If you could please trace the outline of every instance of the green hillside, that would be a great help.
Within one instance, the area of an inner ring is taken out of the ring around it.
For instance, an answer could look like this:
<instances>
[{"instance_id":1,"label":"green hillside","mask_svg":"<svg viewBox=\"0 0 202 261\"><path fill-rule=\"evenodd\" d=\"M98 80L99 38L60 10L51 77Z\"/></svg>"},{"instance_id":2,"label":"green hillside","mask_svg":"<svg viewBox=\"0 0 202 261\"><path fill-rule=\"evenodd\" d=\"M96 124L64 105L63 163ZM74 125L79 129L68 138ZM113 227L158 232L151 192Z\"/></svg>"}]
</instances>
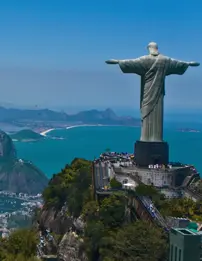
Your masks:
<instances>
[{"instance_id":1,"label":"green hillside","mask_svg":"<svg viewBox=\"0 0 202 261\"><path fill-rule=\"evenodd\" d=\"M25 140L40 140L44 138L43 136L31 130L27 129L26 130L22 130L14 134L13 134L9 136L14 140L22 141Z\"/></svg>"}]
</instances>

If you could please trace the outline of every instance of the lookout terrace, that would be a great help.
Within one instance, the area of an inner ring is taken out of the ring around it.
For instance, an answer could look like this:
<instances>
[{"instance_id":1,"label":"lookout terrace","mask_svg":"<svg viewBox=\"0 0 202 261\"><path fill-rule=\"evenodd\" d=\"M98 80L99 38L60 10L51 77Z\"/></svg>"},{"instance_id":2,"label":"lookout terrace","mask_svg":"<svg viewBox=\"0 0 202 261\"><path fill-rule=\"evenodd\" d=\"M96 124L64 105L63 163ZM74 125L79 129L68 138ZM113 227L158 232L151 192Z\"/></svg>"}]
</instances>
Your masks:
<instances>
[{"instance_id":1,"label":"lookout terrace","mask_svg":"<svg viewBox=\"0 0 202 261\"><path fill-rule=\"evenodd\" d=\"M155 164L157 165L149 165L146 167L141 167L136 164L135 154L111 152L106 152L101 154L99 158L94 160L93 165L93 172L95 189L98 190L103 189L109 185L110 180L114 177L123 184L129 183L134 186L135 184L142 183L146 185L152 185L160 189L173 189L181 187L182 188L188 186L194 179L199 177L199 174L195 168L191 165L187 165L177 162L171 162L166 165Z\"/></svg>"}]
</instances>

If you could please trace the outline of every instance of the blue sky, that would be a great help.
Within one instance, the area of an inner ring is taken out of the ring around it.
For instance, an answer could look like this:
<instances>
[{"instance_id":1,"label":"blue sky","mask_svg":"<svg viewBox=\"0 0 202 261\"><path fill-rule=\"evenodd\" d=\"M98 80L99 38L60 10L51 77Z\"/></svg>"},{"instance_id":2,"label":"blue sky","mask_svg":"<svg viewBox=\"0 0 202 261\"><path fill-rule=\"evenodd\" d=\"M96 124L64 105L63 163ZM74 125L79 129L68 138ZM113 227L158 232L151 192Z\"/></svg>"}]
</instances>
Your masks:
<instances>
[{"instance_id":1,"label":"blue sky","mask_svg":"<svg viewBox=\"0 0 202 261\"><path fill-rule=\"evenodd\" d=\"M105 65L104 61L110 58L124 59L137 57L147 53L146 46L150 41L156 41L159 46L160 52L171 57L189 61L196 60L202 63L202 1L174 0L167 1L153 0L128 0L122 1L116 0L0 0L0 79L1 93L0 102L26 106L31 106L36 104L40 107L45 107L67 109L71 107L78 108L102 108L109 107L113 108L122 107L137 110L139 106L140 86L139 76L122 74L118 66ZM166 92L165 103L166 111L202 108L202 67L188 69L184 76L170 76L166 81Z\"/></svg>"}]
</instances>

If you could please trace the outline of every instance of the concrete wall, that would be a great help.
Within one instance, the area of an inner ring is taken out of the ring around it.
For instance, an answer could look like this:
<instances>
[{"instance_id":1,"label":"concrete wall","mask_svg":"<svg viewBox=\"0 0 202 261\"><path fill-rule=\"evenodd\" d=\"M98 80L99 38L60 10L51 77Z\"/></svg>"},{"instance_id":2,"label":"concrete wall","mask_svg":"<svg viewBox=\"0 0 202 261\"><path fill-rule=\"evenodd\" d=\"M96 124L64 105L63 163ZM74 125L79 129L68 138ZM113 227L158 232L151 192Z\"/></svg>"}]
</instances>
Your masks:
<instances>
[{"instance_id":1,"label":"concrete wall","mask_svg":"<svg viewBox=\"0 0 202 261\"><path fill-rule=\"evenodd\" d=\"M189 173L189 168L184 168L178 169L174 168L169 170L158 169L154 169L138 168L133 165L132 167L131 162L125 162L127 163L119 162L115 163L105 162L97 162L94 167L96 184L96 188L103 188L103 187L108 185L110 179L114 177L116 172L125 174L127 177L127 174L131 174L140 178L140 181L147 185L153 185L160 188L167 187L175 187L176 183L177 185L182 184L182 183L184 179L190 172ZM128 165L126 168L120 166L124 164Z\"/></svg>"},{"instance_id":2,"label":"concrete wall","mask_svg":"<svg viewBox=\"0 0 202 261\"><path fill-rule=\"evenodd\" d=\"M182 194L178 191L173 190L169 188L168 189L166 188L161 188L160 191L166 198L178 198L182 197Z\"/></svg>"},{"instance_id":3,"label":"concrete wall","mask_svg":"<svg viewBox=\"0 0 202 261\"><path fill-rule=\"evenodd\" d=\"M166 172L160 169L158 170L152 169L148 170L144 169L146 170L140 170L138 171L138 175L139 175L141 180L144 184L149 185L153 184L154 186L159 187L171 186L173 181L173 177L172 173L168 172Z\"/></svg>"},{"instance_id":4,"label":"concrete wall","mask_svg":"<svg viewBox=\"0 0 202 261\"><path fill-rule=\"evenodd\" d=\"M191 174L190 168L189 166L187 167L179 168L174 170L174 185L176 186L180 186L182 185L184 180L185 180L185 178Z\"/></svg>"},{"instance_id":5,"label":"concrete wall","mask_svg":"<svg viewBox=\"0 0 202 261\"><path fill-rule=\"evenodd\" d=\"M94 171L94 177L95 187L96 189L100 189L104 188L104 187L109 185L109 183L110 179L114 177L115 175L113 168L110 162L97 162L99 163L94 163L94 167L93 165Z\"/></svg>"},{"instance_id":6,"label":"concrete wall","mask_svg":"<svg viewBox=\"0 0 202 261\"><path fill-rule=\"evenodd\" d=\"M115 172L121 172L126 174L129 173L139 177L142 182L147 185L151 185L152 184L157 187L162 187L173 186L173 172L171 171L165 171L162 169L149 169L137 168L134 166L126 168L115 168Z\"/></svg>"}]
</instances>

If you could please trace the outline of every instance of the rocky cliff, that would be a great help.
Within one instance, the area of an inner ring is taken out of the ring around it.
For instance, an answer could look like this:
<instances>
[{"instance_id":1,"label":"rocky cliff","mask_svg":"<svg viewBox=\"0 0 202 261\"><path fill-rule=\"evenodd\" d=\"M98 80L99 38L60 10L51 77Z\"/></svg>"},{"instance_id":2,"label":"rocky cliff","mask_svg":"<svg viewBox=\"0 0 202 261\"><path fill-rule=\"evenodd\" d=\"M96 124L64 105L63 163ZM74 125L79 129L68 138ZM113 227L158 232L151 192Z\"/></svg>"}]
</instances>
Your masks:
<instances>
[{"instance_id":1,"label":"rocky cliff","mask_svg":"<svg viewBox=\"0 0 202 261\"><path fill-rule=\"evenodd\" d=\"M74 232L67 232L63 237L59 245L58 250L57 256L59 261L86 261L88 260L81 247L83 243L83 240Z\"/></svg>"},{"instance_id":2,"label":"rocky cliff","mask_svg":"<svg viewBox=\"0 0 202 261\"><path fill-rule=\"evenodd\" d=\"M92 180L91 174L92 166L92 162L88 161L88 160L76 158L71 163L67 165L57 174L52 177L43 193L44 205L43 207L37 216L37 224L39 232L42 236L39 247L44 254L49 255L57 255L59 261L87 261L83 242L85 231L86 225L84 221L85 218L82 210L86 200L91 201L92 195L92 186L91 188ZM57 251L54 252L55 247L48 243L50 238L50 243L54 241L56 244ZM43 243L46 239L46 249L43 248Z\"/></svg>"},{"instance_id":3,"label":"rocky cliff","mask_svg":"<svg viewBox=\"0 0 202 261\"><path fill-rule=\"evenodd\" d=\"M0 190L11 191L9 192L21 193L19 192L35 195L33 194L41 193L45 187L48 183L48 180L44 173L31 163L23 161L18 159L14 145L10 137L4 132L0 130Z\"/></svg>"},{"instance_id":4,"label":"rocky cliff","mask_svg":"<svg viewBox=\"0 0 202 261\"><path fill-rule=\"evenodd\" d=\"M56 240L57 244L56 249L58 250L54 252L55 247L53 247L47 244L48 254L56 254L59 261L87 261L87 258L83 250L83 240L78 236L83 233L84 227L84 223L81 217L76 219L67 215L68 210L65 205L59 212L53 208L43 209L40 215L38 222L40 231L45 231L46 229L50 230L53 234L60 235L60 241Z\"/></svg>"},{"instance_id":5,"label":"rocky cliff","mask_svg":"<svg viewBox=\"0 0 202 261\"><path fill-rule=\"evenodd\" d=\"M62 235L69 231L73 226L73 223L74 221L72 217L70 217L66 214L67 210L65 206L59 211L58 211L53 208L43 209L43 210L40 215L39 224L41 230L48 229L53 232L57 234Z\"/></svg>"}]
</instances>

